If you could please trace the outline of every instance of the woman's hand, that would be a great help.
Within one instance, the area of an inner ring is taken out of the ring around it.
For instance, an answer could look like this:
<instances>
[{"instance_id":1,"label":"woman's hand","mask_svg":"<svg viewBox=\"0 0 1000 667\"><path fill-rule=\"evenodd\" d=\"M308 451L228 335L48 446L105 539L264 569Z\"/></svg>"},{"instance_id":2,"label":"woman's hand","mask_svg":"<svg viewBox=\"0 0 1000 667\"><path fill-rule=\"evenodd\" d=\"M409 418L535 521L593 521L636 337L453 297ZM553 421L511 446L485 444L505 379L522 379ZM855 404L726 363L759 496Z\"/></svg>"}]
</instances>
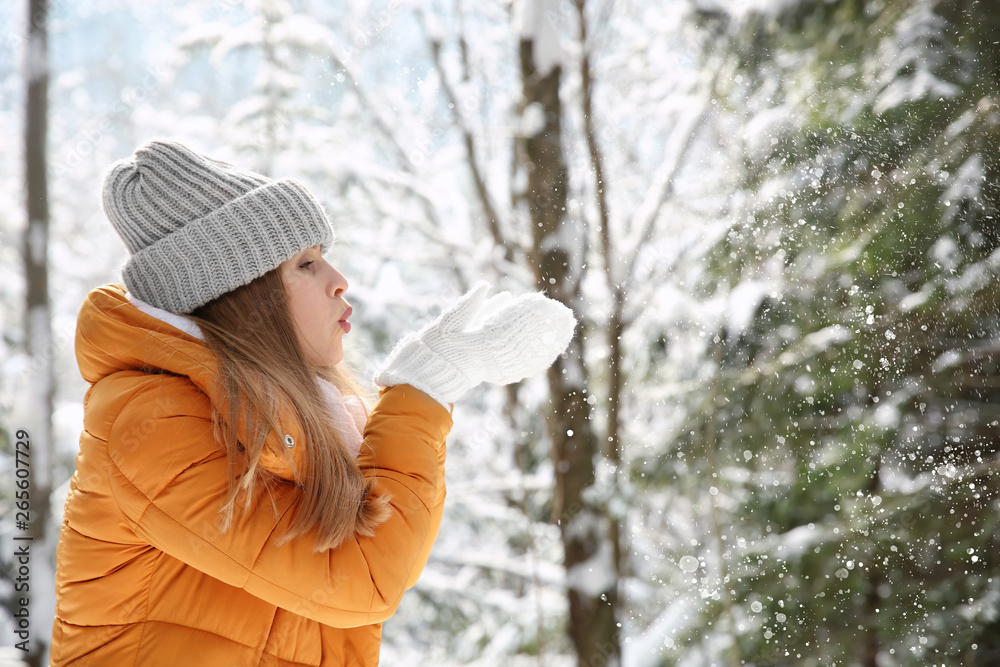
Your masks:
<instances>
[{"instance_id":1,"label":"woman's hand","mask_svg":"<svg viewBox=\"0 0 1000 667\"><path fill-rule=\"evenodd\" d=\"M572 311L561 303L537 293L514 297L506 291L487 299L489 284L480 283L418 332L405 336L393 349L384 366L373 379L381 386L408 384L424 392L445 406L457 400L470 389L484 381L502 385L518 381L548 368L565 349L572 338L576 323Z\"/></svg>"}]
</instances>

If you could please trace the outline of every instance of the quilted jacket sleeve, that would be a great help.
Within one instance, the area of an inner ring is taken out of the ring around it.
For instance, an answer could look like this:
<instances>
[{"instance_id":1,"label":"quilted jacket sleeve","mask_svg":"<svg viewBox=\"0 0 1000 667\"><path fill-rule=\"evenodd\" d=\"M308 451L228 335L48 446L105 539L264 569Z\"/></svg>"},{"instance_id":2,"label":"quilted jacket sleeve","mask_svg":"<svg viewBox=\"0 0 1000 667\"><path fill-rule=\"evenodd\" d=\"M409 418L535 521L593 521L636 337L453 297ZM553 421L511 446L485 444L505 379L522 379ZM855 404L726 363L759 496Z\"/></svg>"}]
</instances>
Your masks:
<instances>
[{"instance_id":1,"label":"quilted jacket sleeve","mask_svg":"<svg viewBox=\"0 0 1000 667\"><path fill-rule=\"evenodd\" d=\"M227 496L228 463L224 451L205 442L213 442L211 424L204 418L178 416L151 418L140 409L144 401L131 400L116 421L109 438L110 480L115 499L138 538L211 576L294 613L331 626L351 627L384 621L394 613L405 589L414 583L425 562L438 527L444 495L444 440L451 427L451 417L441 405L416 389L403 385L384 390L365 427L365 445L358 464L391 498L392 514L369 538L356 538L333 550L314 552L311 534L278 546L302 494L292 483L278 486L273 505L266 501L223 535L218 528L219 510Z\"/></svg>"}]
</instances>

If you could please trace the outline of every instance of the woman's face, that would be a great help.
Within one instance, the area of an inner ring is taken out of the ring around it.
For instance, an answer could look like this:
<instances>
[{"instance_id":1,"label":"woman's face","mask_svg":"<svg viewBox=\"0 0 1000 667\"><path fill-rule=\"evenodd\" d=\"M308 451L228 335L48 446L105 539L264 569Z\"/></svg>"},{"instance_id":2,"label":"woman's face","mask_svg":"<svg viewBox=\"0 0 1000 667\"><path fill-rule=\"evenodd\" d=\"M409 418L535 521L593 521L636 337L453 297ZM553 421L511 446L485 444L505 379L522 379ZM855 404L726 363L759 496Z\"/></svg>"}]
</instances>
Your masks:
<instances>
[{"instance_id":1,"label":"woman's face","mask_svg":"<svg viewBox=\"0 0 1000 667\"><path fill-rule=\"evenodd\" d=\"M343 358L343 335L350 331L349 317L352 309L343 296L349 286L345 277L323 258L320 246L315 246L299 253L281 264L279 268L284 286L289 309L300 346L308 363L320 366L329 366L339 363Z\"/></svg>"}]
</instances>

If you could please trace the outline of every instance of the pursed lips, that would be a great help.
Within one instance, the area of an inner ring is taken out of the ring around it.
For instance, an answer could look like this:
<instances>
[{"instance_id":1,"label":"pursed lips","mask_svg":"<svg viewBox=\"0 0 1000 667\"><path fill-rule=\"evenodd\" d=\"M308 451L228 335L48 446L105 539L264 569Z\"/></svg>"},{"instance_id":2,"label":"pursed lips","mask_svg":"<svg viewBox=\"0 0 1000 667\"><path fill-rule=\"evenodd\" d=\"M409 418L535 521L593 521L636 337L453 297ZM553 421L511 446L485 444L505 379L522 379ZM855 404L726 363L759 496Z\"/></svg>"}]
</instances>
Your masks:
<instances>
[{"instance_id":1,"label":"pursed lips","mask_svg":"<svg viewBox=\"0 0 1000 667\"><path fill-rule=\"evenodd\" d=\"M345 333L349 333L351 328L351 324L348 320L351 315L352 315L353 311L352 307L348 306L347 310L343 313L342 317L338 320L338 324L343 328Z\"/></svg>"}]
</instances>

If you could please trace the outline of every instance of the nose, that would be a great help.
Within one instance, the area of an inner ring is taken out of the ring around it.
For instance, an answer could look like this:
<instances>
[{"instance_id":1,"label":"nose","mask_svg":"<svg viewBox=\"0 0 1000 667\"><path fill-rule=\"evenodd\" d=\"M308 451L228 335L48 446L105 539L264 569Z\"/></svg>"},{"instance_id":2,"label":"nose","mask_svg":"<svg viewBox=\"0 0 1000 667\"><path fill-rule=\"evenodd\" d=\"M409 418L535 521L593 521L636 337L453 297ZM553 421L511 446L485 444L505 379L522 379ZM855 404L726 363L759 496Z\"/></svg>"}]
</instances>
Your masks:
<instances>
[{"instance_id":1,"label":"nose","mask_svg":"<svg viewBox=\"0 0 1000 667\"><path fill-rule=\"evenodd\" d=\"M348 290L348 282L344 275L331 266L331 272L332 272L328 288L328 293L333 297L340 297Z\"/></svg>"}]
</instances>

